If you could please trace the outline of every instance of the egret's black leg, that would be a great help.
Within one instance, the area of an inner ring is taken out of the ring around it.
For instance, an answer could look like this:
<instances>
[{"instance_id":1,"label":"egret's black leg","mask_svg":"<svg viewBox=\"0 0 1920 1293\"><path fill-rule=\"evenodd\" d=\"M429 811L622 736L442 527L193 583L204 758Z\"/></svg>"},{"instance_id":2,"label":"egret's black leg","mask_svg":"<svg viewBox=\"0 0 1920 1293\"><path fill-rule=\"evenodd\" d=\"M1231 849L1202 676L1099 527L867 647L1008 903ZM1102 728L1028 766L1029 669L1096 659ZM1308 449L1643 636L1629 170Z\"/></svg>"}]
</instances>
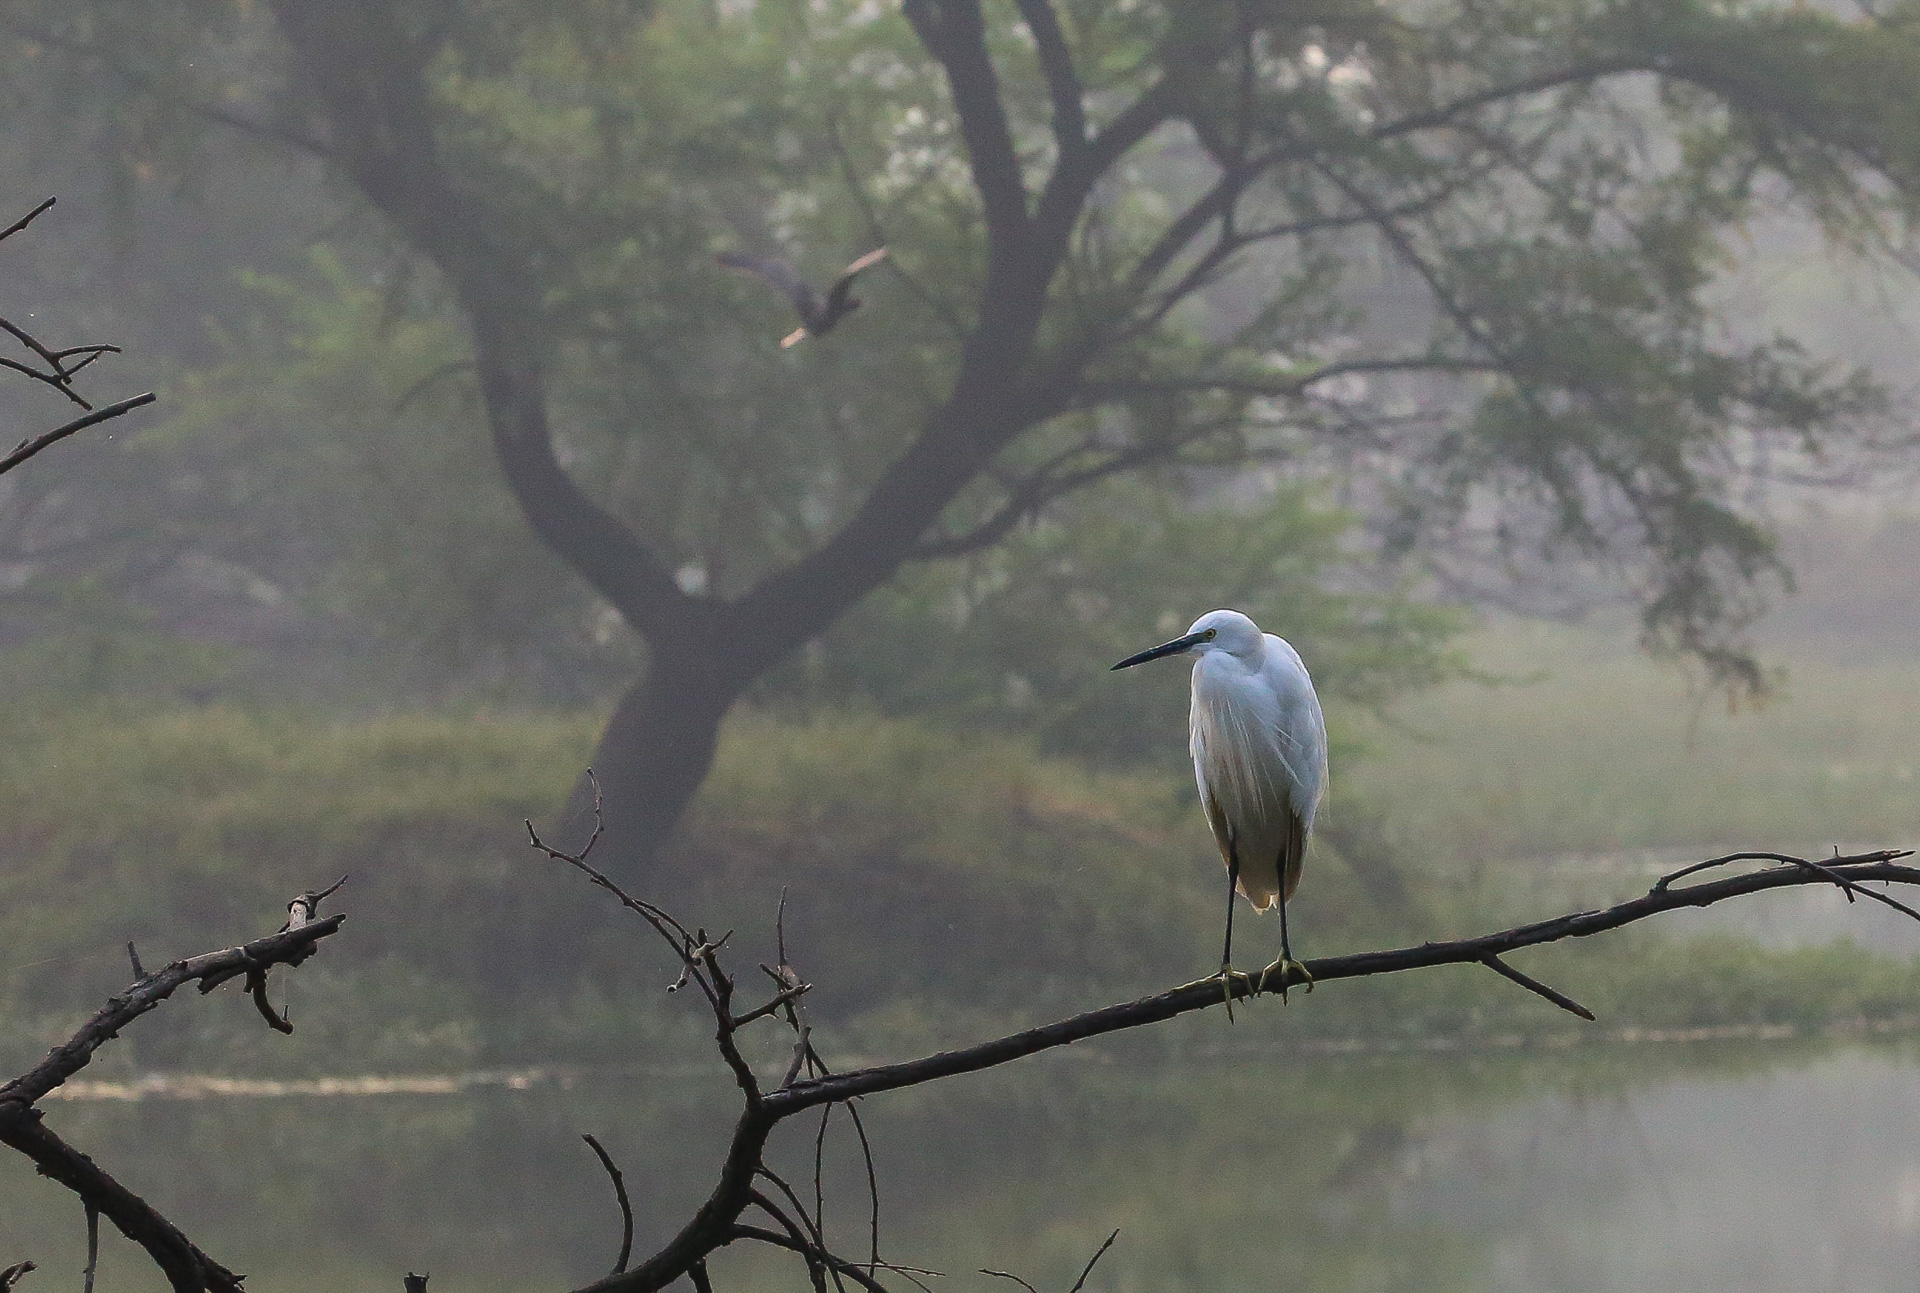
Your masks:
<instances>
[{"instance_id":1,"label":"egret's black leg","mask_svg":"<svg viewBox=\"0 0 1920 1293\"><path fill-rule=\"evenodd\" d=\"M1262 972L1259 983L1263 989L1266 985L1268 978L1278 972L1279 980L1279 990L1284 1003L1287 999L1287 981L1290 971L1297 969L1302 977L1307 991L1312 992L1314 981L1304 964L1295 960L1291 954L1287 915L1287 901L1284 894L1278 900L1282 940L1282 952L1279 960Z\"/></svg>"},{"instance_id":2,"label":"egret's black leg","mask_svg":"<svg viewBox=\"0 0 1920 1293\"><path fill-rule=\"evenodd\" d=\"M1221 966L1223 975L1227 972L1231 964L1231 943L1235 906L1234 902L1239 874L1239 865L1236 848L1229 842L1229 853L1225 941Z\"/></svg>"},{"instance_id":3,"label":"egret's black leg","mask_svg":"<svg viewBox=\"0 0 1920 1293\"><path fill-rule=\"evenodd\" d=\"M1226 930L1220 974L1224 999L1230 1022L1233 1022L1233 980L1235 973L1231 967L1231 942L1235 904L1235 898L1240 869L1236 843L1230 831L1228 843L1228 874Z\"/></svg>"}]
</instances>

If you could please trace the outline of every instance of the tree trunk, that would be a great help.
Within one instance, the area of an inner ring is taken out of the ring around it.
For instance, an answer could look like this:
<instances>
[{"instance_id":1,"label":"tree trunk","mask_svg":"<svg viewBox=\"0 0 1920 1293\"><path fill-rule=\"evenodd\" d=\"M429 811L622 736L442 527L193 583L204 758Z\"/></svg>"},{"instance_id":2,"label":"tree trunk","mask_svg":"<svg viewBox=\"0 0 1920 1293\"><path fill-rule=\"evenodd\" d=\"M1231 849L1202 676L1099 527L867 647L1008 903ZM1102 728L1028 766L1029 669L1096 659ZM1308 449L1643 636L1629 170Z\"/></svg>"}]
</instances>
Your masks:
<instances>
[{"instance_id":1,"label":"tree trunk","mask_svg":"<svg viewBox=\"0 0 1920 1293\"><path fill-rule=\"evenodd\" d=\"M684 813L712 766L721 724L732 703L750 681L693 660L657 657L645 676L625 693L604 729L590 765L600 788L602 833L593 860L603 870L630 875L653 857ZM572 850L583 846L593 828L593 788L583 776L568 802L559 846Z\"/></svg>"}]
</instances>

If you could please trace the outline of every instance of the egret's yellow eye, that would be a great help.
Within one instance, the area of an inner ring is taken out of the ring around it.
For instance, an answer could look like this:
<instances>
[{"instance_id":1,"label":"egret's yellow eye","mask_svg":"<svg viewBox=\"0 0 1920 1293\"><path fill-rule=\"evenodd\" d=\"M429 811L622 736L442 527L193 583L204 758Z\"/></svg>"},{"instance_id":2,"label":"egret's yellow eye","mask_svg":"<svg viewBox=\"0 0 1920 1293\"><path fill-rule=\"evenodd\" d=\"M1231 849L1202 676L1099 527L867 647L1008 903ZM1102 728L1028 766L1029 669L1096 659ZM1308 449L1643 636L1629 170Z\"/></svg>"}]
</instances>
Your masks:
<instances>
[{"instance_id":1,"label":"egret's yellow eye","mask_svg":"<svg viewBox=\"0 0 1920 1293\"><path fill-rule=\"evenodd\" d=\"M1204 634L1204 639L1209 641L1214 639L1217 635L1217 630L1209 628Z\"/></svg>"}]
</instances>

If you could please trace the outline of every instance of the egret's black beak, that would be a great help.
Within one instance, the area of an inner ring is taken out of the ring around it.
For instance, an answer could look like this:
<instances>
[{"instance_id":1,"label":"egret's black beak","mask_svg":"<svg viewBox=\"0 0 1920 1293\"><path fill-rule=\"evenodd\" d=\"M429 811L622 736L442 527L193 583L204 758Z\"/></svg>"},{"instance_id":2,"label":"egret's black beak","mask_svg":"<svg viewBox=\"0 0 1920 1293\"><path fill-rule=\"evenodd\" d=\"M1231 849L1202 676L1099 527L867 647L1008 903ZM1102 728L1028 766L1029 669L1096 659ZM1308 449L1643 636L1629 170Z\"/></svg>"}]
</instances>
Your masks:
<instances>
[{"instance_id":1,"label":"egret's black beak","mask_svg":"<svg viewBox=\"0 0 1920 1293\"><path fill-rule=\"evenodd\" d=\"M1110 672L1118 670L1183 652L1206 639L1206 633L1191 633L1181 637L1138 653L1123 660L1112 666Z\"/></svg>"}]
</instances>

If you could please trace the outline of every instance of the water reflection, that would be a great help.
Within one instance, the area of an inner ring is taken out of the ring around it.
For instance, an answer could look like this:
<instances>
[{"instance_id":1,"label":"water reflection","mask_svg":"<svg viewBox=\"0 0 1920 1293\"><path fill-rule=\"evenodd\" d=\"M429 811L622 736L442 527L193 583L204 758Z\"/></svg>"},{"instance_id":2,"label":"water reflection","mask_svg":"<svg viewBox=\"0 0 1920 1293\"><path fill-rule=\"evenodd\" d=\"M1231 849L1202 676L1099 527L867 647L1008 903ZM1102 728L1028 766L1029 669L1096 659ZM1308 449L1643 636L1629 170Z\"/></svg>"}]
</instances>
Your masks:
<instances>
[{"instance_id":1,"label":"water reflection","mask_svg":"<svg viewBox=\"0 0 1920 1293\"><path fill-rule=\"evenodd\" d=\"M887 1256L949 1272L948 1289L1000 1287L973 1271L985 1265L1018 1271L1044 1290L1063 1289L1112 1226L1124 1232L1088 1287L1111 1290L1649 1290L1910 1290L1920 1261L1920 1065L1910 1044L1778 1045L1598 1046L1567 1052L1224 1058L1183 1065L1132 1061L1113 1048L866 1102L885 1194L882 1241ZM642 1243L660 1240L709 1188L731 1108L723 1081L683 1069L631 1070L468 1085L454 1094L159 1097L51 1104L53 1124L174 1215L257 1290L395 1290L403 1270L432 1270L435 1293L563 1286L602 1274L617 1242L617 1215L578 1131L596 1131L628 1170ZM37 1258L51 1287L81 1265L79 1207L12 1157L0 1161L0 1259ZM829 1158L828 1226L849 1250L862 1247L866 1219L850 1137L835 1136ZM805 1287L800 1271L772 1256L725 1259L716 1280L726 1291ZM117 1237L103 1252L103 1287L130 1292L163 1285ZM795 1177L808 1175L814 1127L790 1127L779 1151Z\"/></svg>"}]
</instances>

